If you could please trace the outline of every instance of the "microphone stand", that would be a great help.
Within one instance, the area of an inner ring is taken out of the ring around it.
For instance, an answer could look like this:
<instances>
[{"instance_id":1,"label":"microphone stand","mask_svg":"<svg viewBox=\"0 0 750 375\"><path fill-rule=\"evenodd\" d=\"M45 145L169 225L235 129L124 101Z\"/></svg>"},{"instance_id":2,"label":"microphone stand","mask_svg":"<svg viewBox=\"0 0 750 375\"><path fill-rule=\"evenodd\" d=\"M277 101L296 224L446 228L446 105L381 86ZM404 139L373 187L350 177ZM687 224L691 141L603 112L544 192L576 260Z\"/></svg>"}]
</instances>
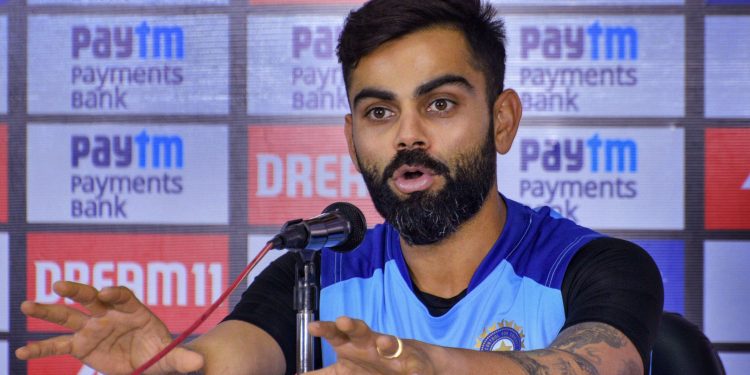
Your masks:
<instances>
[{"instance_id":1,"label":"microphone stand","mask_svg":"<svg viewBox=\"0 0 750 375\"><path fill-rule=\"evenodd\" d=\"M296 366L297 374L309 372L314 370L315 352L314 339L309 332L307 325L315 319L315 314L319 306L318 295L318 282L313 260L316 251L301 249L291 249L299 254L301 262L297 262L296 271L296 281L294 289L294 307L297 312L296 315L296 351L297 357Z\"/></svg>"}]
</instances>

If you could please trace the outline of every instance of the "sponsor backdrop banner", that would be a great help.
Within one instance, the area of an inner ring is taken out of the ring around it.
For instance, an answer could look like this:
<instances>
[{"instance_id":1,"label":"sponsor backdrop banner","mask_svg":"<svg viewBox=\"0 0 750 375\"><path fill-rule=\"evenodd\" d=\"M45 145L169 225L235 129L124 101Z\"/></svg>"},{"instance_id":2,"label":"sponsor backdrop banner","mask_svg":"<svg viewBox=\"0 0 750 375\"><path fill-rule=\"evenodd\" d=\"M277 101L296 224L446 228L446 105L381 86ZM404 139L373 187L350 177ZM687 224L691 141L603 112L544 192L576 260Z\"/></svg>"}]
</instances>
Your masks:
<instances>
[{"instance_id":1,"label":"sponsor backdrop banner","mask_svg":"<svg viewBox=\"0 0 750 375\"><path fill-rule=\"evenodd\" d=\"M734 128L732 129L706 129L705 139L705 224L708 229L750 229L750 216L747 211L750 206L750 151L750 128Z\"/></svg>"},{"instance_id":2,"label":"sponsor backdrop banner","mask_svg":"<svg viewBox=\"0 0 750 375\"><path fill-rule=\"evenodd\" d=\"M684 314L684 242L680 240L659 240L631 239L631 241L643 247L652 257L656 263L661 273L665 292L664 309L666 311Z\"/></svg>"},{"instance_id":3,"label":"sponsor backdrop banner","mask_svg":"<svg viewBox=\"0 0 750 375\"><path fill-rule=\"evenodd\" d=\"M8 125L0 123L0 222L8 222Z\"/></svg>"},{"instance_id":4,"label":"sponsor backdrop banner","mask_svg":"<svg viewBox=\"0 0 750 375\"><path fill-rule=\"evenodd\" d=\"M705 113L706 117L724 118L750 117L750 90L750 47L745 43L738 46L736 36L750 34L750 16L713 16L706 18L705 33Z\"/></svg>"},{"instance_id":5,"label":"sponsor backdrop banner","mask_svg":"<svg viewBox=\"0 0 750 375\"><path fill-rule=\"evenodd\" d=\"M281 115L296 116L319 115L343 115L350 112L341 71L335 52L338 38L345 13L338 15L323 16L311 18L307 15L291 16L252 15L248 17L248 83L247 106L249 115Z\"/></svg>"},{"instance_id":6,"label":"sponsor backdrop banner","mask_svg":"<svg viewBox=\"0 0 750 375\"><path fill-rule=\"evenodd\" d=\"M270 240L271 240L276 233L271 233L264 235L252 235L248 236L248 247L247 256L248 262L255 258L260 251L266 244ZM246 279L246 284L249 286L260 273L273 261L285 254L286 251L273 250L266 255L258 264L253 271L249 273Z\"/></svg>"},{"instance_id":7,"label":"sponsor backdrop banner","mask_svg":"<svg viewBox=\"0 0 750 375\"><path fill-rule=\"evenodd\" d=\"M742 353L724 352L720 352L720 357L727 374L733 375L734 374L738 374L738 375L746 373L749 368L750 370L750 354Z\"/></svg>"},{"instance_id":8,"label":"sponsor backdrop banner","mask_svg":"<svg viewBox=\"0 0 750 375\"><path fill-rule=\"evenodd\" d=\"M228 265L228 237L223 235L171 234L116 234L94 233L29 233L27 237L27 265L26 269L27 291L26 298L39 303L72 304L52 292L53 283L60 280L74 281L92 285L97 288L118 285L126 286L158 316L166 323L172 332L180 333L192 324L221 294L228 285L227 275ZM37 319L27 319L27 330L37 332L60 332L66 329ZM229 312L226 301L217 310L196 332L204 332L218 323Z\"/></svg>"},{"instance_id":9,"label":"sponsor backdrop banner","mask_svg":"<svg viewBox=\"0 0 750 375\"><path fill-rule=\"evenodd\" d=\"M6 374L10 374L9 367L9 356L10 352L8 342L4 340L0 340L0 373Z\"/></svg>"},{"instance_id":10,"label":"sponsor backdrop banner","mask_svg":"<svg viewBox=\"0 0 750 375\"><path fill-rule=\"evenodd\" d=\"M10 329L10 322L9 318L10 314L10 308L9 304L10 298L10 273L8 233L0 233L0 332L8 332Z\"/></svg>"},{"instance_id":11,"label":"sponsor backdrop banner","mask_svg":"<svg viewBox=\"0 0 750 375\"><path fill-rule=\"evenodd\" d=\"M226 16L214 15L186 16L87 16L39 15L28 18L28 110L32 114L228 114L228 20Z\"/></svg>"},{"instance_id":12,"label":"sponsor backdrop banner","mask_svg":"<svg viewBox=\"0 0 750 375\"><path fill-rule=\"evenodd\" d=\"M705 241L704 250L704 330L709 340L721 342L750 342L750 305L744 302L748 299L747 287L750 283L750 274L747 270L747 266L750 262L750 241Z\"/></svg>"},{"instance_id":13,"label":"sponsor backdrop banner","mask_svg":"<svg viewBox=\"0 0 750 375\"><path fill-rule=\"evenodd\" d=\"M563 5L570 6L593 5L666 5L683 4L685 0L618 0L614 1L608 0L528 0L491 0L490 3L501 5L508 4L531 5Z\"/></svg>"},{"instance_id":14,"label":"sponsor backdrop banner","mask_svg":"<svg viewBox=\"0 0 750 375\"><path fill-rule=\"evenodd\" d=\"M302 126L261 125L249 127L248 180L248 220L250 225L278 225L302 215L306 218L317 215L327 206L338 201L347 201L357 205L364 212L369 228L383 221L374 208L363 179L356 170L348 153L343 125L331 126Z\"/></svg>"},{"instance_id":15,"label":"sponsor backdrop banner","mask_svg":"<svg viewBox=\"0 0 750 375\"><path fill-rule=\"evenodd\" d=\"M682 229L684 225L684 130L680 128L663 128L520 127L514 145L509 153L498 157L498 182L501 192L532 207L547 205L552 207L563 216L595 229ZM644 214L643 207L650 207L648 214Z\"/></svg>"},{"instance_id":16,"label":"sponsor backdrop banner","mask_svg":"<svg viewBox=\"0 0 750 375\"><path fill-rule=\"evenodd\" d=\"M118 5L124 5L155 6L159 7L183 5L228 5L230 0L27 0L28 4L33 5L77 5L86 6L93 5L97 6Z\"/></svg>"},{"instance_id":17,"label":"sponsor backdrop banner","mask_svg":"<svg viewBox=\"0 0 750 375\"><path fill-rule=\"evenodd\" d=\"M8 23L6 15L0 15L0 114L7 113L8 109L8 48L9 44L7 28ZM5 3L5 1L0 1L0 5Z\"/></svg>"},{"instance_id":18,"label":"sponsor backdrop banner","mask_svg":"<svg viewBox=\"0 0 750 375\"><path fill-rule=\"evenodd\" d=\"M57 356L55 357L45 358L29 362L28 375L39 374L75 375L106 375L95 371L74 358L69 356Z\"/></svg>"},{"instance_id":19,"label":"sponsor backdrop banner","mask_svg":"<svg viewBox=\"0 0 750 375\"><path fill-rule=\"evenodd\" d=\"M365 1L361 0L19 0L0 3L0 374L97 374L69 356L22 362L11 353L26 342L52 337L64 332L55 326L26 318L17 307L22 299L66 305L51 292L54 280L84 281L95 286L122 285L131 288L177 335L200 315L285 221L315 216L333 202L348 201L363 209L370 227L382 222L350 157L343 132L343 116L350 110L335 50L345 15ZM523 103L523 120L510 153L498 156L498 184L503 195L534 207L549 205L564 216L609 235L630 239L644 247L658 264L665 287L665 310L680 312L705 330L727 362L728 375L750 374L750 303L743 289L750 260L750 108L750 46L744 37L750 32L749 0L491 0L507 28L507 64L505 86L516 90ZM219 322L240 298L242 287L198 330L203 333ZM248 281L284 251L270 253Z\"/></svg>"},{"instance_id":20,"label":"sponsor backdrop banner","mask_svg":"<svg viewBox=\"0 0 750 375\"><path fill-rule=\"evenodd\" d=\"M30 124L28 128L27 180L28 222L142 223L223 224L228 222L227 177L228 173L227 128L223 126L173 125L160 126L126 125Z\"/></svg>"},{"instance_id":21,"label":"sponsor backdrop banner","mask_svg":"<svg viewBox=\"0 0 750 375\"><path fill-rule=\"evenodd\" d=\"M627 16L579 15L546 16L506 16L508 47L506 86L516 88L522 100L525 116L600 117L679 117L684 115L684 19L680 16Z\"/></svg>"}]
</instances>

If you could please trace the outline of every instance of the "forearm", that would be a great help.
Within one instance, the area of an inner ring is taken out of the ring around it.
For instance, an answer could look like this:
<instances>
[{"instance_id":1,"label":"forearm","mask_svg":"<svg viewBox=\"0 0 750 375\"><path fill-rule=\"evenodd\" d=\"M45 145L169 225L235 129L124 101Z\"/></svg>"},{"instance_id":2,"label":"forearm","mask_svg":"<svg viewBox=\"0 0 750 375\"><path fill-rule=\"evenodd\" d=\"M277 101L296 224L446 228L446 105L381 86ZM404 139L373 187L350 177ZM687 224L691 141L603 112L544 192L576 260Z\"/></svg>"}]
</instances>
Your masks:
<instances>
[{"instance_id":1,"label":"forearm","mask_svg":"<svg viewBox=\"0 0 750 375\"><path fill-rule=\"evenodd\" d=\"M516 375L542 374L549 375L558 374L575 375L579 374L588 375L609 373L599 371L596 365L589 360L579 355L557 349L548 349L529 351L501 352L484 352L462 349L433 347L433 351L430 355L436 365L437 374L469 373L473 375L493 374Z\"/></svg>"},{"instance_id":2,"label":"forearm","mask_svg":"<svg viewBox=\"0 0 750 375\"><path fill-rule=\"evenodd\" d=\"M438 373L445 374L465 373L478 374L497 374L499 370L508 375L523 374L543 374L547 375L560 374L580 374L589 375L596 374L643 375L643 365L635 346L620 332L611 326L601 323L584 323L565 329L547 349L527 351L497 352L482 352L470 350L438 347L422 343L416 345L424 345L424 350L428 355Z\"/></svg>"},{"instance_id":3,"label":"forearm","mask_svg":"<svg viewBox=\"0 0 750 375\"><path fill-rule=\"evenodd\" d=\"M283 374L285 370L285 363L284 356L280 348L273 338L264 331L257 327L248 323L237 321L226 321L215 327L210 331L186 345L190 349L202 354L204 358L204 366L202 373L207 375L256 374Z\"/></svg>"}]
</instances>

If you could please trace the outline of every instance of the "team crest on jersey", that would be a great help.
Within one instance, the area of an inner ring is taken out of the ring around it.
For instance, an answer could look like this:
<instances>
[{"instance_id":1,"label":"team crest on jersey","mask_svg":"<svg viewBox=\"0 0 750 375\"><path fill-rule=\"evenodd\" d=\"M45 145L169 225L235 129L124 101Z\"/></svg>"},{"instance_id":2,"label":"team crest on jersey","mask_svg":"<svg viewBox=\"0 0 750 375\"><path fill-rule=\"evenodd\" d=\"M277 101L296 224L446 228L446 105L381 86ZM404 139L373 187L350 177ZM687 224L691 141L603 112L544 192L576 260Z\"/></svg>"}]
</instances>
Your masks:
<instances>
[{"instance_id":1,"label":"team crest on jersey","mask_svg":"<svg viewBox=\"0 0 750 375\"><path fill-rule=\"evenodd\" d=\"M517 351L525 348L524 343L525 335L521 326L517 325L514 321L509 321L503 320L502 322L494 324L492 326L485 328L477 340L475 347L481 351Z\"/></svg>"}]
</instances>

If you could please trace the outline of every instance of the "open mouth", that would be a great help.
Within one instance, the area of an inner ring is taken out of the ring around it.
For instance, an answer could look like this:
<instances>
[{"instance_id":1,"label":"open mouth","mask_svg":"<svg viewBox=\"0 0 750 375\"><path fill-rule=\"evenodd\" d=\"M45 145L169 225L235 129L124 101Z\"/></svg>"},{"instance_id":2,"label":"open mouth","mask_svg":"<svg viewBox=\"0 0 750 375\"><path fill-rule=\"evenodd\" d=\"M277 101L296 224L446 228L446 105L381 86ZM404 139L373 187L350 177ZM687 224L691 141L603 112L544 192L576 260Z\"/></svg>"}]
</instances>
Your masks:
<instances>
[{"instance_id":1,"label":"open mouth","mask_svg":"<svg viewBox=\"0 0 750 375\"><path fill-rule=\"evenodd\" d=\"M394 173L392 177L395 187L402 193L406 194L429 189L433 184L435 180L436 172L429 168L420 165L416 166L410 165L405 165L398 168Z\"/></svg>"}]
</instances>

